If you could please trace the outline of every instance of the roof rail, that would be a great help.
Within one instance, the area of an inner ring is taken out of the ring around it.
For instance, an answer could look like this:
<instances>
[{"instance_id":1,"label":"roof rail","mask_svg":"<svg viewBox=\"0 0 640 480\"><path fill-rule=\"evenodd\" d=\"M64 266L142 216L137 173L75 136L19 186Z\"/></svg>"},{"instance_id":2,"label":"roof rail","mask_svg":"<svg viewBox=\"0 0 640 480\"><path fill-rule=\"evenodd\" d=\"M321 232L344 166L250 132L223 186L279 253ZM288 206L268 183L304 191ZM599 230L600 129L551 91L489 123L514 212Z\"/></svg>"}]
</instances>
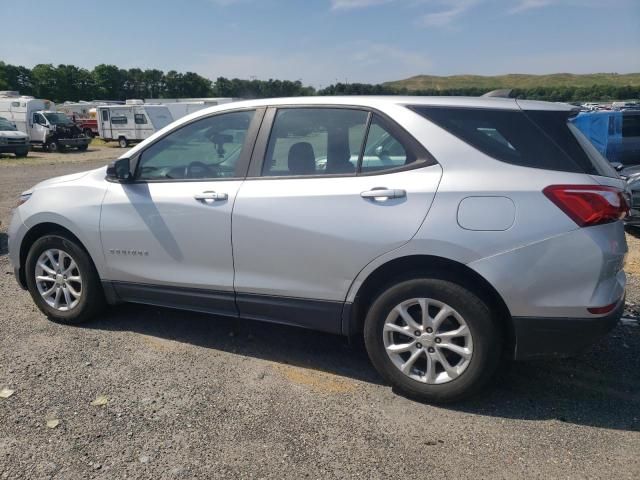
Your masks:
<instances>
[{"instance_id":1,"label":"roof rail","mask_svg":"<svg viewBox=\"0 0 640 480\"><path fill-rule=\"evenodd\" d=\"M482 97L486 97L505 98L511 98L512 89L497 89L486 93L482 95Z\"/></svg>"}]
</instances>

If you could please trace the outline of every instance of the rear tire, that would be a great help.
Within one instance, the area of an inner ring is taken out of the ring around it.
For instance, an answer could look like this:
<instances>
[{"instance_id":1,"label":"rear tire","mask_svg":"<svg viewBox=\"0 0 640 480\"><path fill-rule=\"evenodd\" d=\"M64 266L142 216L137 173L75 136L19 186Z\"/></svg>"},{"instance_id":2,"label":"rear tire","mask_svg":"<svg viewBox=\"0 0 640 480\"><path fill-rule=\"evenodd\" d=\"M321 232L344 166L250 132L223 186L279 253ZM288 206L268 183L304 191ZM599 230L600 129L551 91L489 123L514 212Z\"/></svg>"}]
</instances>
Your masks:
<instances>
[{"instance_id":1,"label":"rear tire","mask_svg":"<svg viewBox=\"0 0 640 480\"><path fill-rule=\"evenodd\" d=\"M27 254L25 275L28 289L36 305L50 320L65 324L80 324L96 316L105 306L104 293L96 269L86 251L73 240L61 234L48 234L35 241Z\"/></svg>"},{"instance_id":2,"label":"rear tire","mask_svg":"<svg viewBox=\"0 0 640 480\"><path fill-rule=\"evenodd\" d=\"M377 371L393 386L411 398L432 403L444 403L458 401L477 392L490 381L497 371L502 349L502 334L497 322L486 303L467 289L453 282L435 279L414 279L401 282L385 290L375 299L366 316L364 330L364 338L368 354ZM438 322L439 312L443 318Z\"/></svg>"},{"instance_id":3,"label":"rear tire","mask_svg":"<svg viewBox=\"0 0 640 480\"><path fill-rule=\"evenodd\" d=\"M127 148L128 146L128 140L124 137L119 137L118 141L120 148Z\"/></svg>"}]
</instances>

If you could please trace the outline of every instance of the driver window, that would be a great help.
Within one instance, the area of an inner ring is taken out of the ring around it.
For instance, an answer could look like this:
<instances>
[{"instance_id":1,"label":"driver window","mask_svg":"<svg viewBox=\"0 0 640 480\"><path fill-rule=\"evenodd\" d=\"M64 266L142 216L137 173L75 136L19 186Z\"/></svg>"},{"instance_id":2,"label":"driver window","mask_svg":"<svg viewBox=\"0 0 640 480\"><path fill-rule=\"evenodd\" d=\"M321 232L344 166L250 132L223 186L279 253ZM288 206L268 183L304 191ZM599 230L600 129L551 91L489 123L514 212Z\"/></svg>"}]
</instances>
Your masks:
<instances>
[{"instance_id":1,"label":"driver window","mask_svg":"<svg viewBox=\"0 0 640 480\"><path fill-rule=\"evenodd\" d=\"M249 126L255 111L240 111L208 117L189 124L171 133L148 148L141 154L137 178L141 180L192 179L235 178L235 167L241 153Z\"/></svg>"}]
</instances>

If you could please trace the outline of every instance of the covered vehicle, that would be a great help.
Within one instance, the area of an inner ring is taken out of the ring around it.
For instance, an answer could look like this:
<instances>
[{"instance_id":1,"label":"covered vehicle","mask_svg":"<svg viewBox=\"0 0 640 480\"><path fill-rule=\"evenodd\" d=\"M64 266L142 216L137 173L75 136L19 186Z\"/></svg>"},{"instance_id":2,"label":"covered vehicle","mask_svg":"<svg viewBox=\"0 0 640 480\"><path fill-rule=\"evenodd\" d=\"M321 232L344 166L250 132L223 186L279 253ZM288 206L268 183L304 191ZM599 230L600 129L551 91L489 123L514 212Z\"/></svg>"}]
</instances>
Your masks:
<instances>
[{"instance_id":1,"label":"covered vehicle","mask_svg":"<svg viewBox=\"0 0 640 480\"><path fill-rule=\"evenodd\" d=\"M627 111L609 111L583 112L576 116L573 122L591 142L601 154L611 162L618 162L624 165L635 165L640 164L640 111L629 110Z\"/></svg>"},{"instance_id":2,"label":"covered vehicle","mask_svg":"<svg viewBox=\"0 0 640 480\"><path fill-rule=\"evenodd\" d=\"M17 157L27 157L30 147L29 136L19 131L15 125L7 119L0 117L0 153L13 153Z\"/></svg>"}]
</instances>

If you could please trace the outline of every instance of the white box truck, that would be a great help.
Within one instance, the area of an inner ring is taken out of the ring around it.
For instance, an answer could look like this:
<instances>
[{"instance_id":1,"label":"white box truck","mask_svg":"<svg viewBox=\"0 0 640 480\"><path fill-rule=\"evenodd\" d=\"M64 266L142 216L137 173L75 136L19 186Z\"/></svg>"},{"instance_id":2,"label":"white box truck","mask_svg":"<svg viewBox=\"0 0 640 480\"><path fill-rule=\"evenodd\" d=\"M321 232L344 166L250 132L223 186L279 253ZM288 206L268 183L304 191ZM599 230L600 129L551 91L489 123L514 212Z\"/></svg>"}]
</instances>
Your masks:
<instances>
[{"instance_id":1,"label":"white box truck","mask_svg":"<svg viewBox=\"0 0 640 480\"><path fill-rule=\"evenodd\" d=\"M140 100L127 100L126 105L98 105L96 109L99 135L104 141L118 141L120 147L125 148L131 143L144 140L160 129L173 122L173 118L166 105L153 105L145 104Z\"/></svg>"},{"instance_id":2,"label":"white box truck","mask_svg":"<svg viewBox=\"0 0 640 480\"><path fill-rule=\"evenodd\" d=\"M21 96L16 92L0 92L0 116L14 123L18 130L28 135L32 146L40 146L49 151L57 151L69 147L86 150L90 140L65 114L55 110L55 105L52 101L26 96Z\"/></svg>"}]
</instances>

